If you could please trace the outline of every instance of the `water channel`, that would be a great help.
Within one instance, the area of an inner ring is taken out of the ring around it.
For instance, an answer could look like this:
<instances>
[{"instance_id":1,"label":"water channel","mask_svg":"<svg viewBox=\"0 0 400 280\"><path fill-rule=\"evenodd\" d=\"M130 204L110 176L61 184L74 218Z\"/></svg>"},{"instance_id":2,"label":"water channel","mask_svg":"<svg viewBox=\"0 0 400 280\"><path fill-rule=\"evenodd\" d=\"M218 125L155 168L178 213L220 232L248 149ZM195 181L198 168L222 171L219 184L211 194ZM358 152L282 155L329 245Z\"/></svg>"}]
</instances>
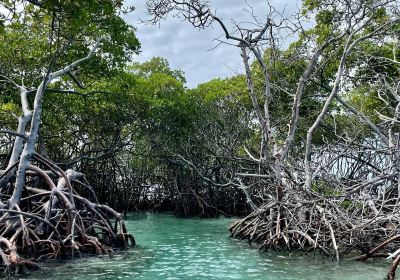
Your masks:
<instances>
[{"instance_id":1,"label":"water channel","mask_svg":"<svg viewBox=\"0 0 400 280\"><path fill-rule=\"evenodd\" d=\"M356 280L383 279L389 266L389 262L360 263L349 261L343 261L339 264L317 257L313 258L306 255L290 255L286 252L278 253L262 253L245 242L229 238L227 227L234 219L223 218L215 219L181 219L169 214L134 213L129 215L127 219L128 230L135 235L138 246L130 251L117 252L112 256L93 257L41 264L41 269L22 279L93 280L119 279L156 280L207 280L218 279L267 280L341 280L345 279Z\"/></svg>"}]
</instances>

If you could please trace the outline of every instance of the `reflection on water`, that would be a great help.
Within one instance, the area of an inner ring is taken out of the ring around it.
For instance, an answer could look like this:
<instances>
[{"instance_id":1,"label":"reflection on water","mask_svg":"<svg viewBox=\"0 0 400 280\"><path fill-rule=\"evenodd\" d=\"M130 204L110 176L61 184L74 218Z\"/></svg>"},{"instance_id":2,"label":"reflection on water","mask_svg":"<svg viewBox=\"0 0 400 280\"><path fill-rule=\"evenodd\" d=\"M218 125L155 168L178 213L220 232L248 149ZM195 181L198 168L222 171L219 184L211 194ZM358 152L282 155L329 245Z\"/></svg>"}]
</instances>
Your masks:
<instances>
[{"instance_id":1,"label":"reflection on water","mask_svg":"<svg viewBox=\"0 0 400 280\"><path fill-rule=\"evenodd\" d=\"M338 264L325 259L313 258L306 256L290 256L286 253L262 253L245 242L230 239L227 230L227 226L233 219L179 219L167 214L130 214L127 220L129 231L135 235L138 246L132 250L116 253L112 257L104 256L49 263L42 266L41 270L24 279L53 279L62 280L77 279L82 280L109 279L176 280L243 279L283 280L318 279L336 280L349 279L353 280L384 279L389 263L370 263L342 262Z\"/></svg>"}]
</instances>

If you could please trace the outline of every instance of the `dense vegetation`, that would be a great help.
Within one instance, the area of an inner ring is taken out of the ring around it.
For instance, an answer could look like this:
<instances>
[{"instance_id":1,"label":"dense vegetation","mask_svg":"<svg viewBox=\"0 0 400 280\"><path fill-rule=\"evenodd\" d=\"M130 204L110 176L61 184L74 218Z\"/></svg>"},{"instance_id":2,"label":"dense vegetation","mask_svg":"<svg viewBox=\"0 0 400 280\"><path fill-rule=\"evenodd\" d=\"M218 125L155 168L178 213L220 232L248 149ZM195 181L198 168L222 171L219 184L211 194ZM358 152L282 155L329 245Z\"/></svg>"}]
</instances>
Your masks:
<instances>
[{"instance_id":1,"label":"dense vegetation","mask_svg":"<svg viewBox=\"0 0 400 280\"><path fill-rule=\"evenodd\" d=\"M227 42L240 48L245 74L223 79L215 79L192 89L186 88L184 72L171 68L165 59L158 57L140 65L131 59L141 48L133 29L120 16L133 10L123 6L121 1L1 1L0 34L0 163L1 210L4 214L0 221L4 265L10 268L10 252L38 258L24 242L34 236L31 226L36 223L41 231L45 221L51 229L54 196L66 201L59 221L66 224L64 243L74 250L74 224L80 219L81 238L88 239L83 228L93 228L82 213L93 212L91 218L104 219L92 234L100 239L99 244L91 239L94 251L101 251L102 244L125 243L126 233L120 215L110 208L99 204L104 203L119 211L142 210L173 211L179 216L213 217L221 214L246 216L231 226L232 236L258 243L262 249L297 249L315 251L336 259L353 252L360 253L359 261L374 257L389 257L395 259L387 278L392 279L400 258L398 228L399 224L400 170L399 145L400 76L399 59L400 9L398 1L304 1L300 11L292 18L271 8L266 18L255 23L255 28L237 25L231 34L223 20L212 13L208 3L199 0L171 1L148 0L148 8L155 24L172 12L186 19L196 27L205 28L212 24L221 27ZM78 188L81 192L76 218L72 218L67 206ZM28 214L42 208L41 223ZM46 192L48 200L37 200L48 188L56 184L56 191ZM111 228L110 217L120 223L120 231ZM281 47L286 37L294 38L288 48ZM55 256L46 247L40 256ZM82 197L93 200L97 212ZM9 226L9 220L22 226L16 229Z\"/></svg>"}]
</instances>

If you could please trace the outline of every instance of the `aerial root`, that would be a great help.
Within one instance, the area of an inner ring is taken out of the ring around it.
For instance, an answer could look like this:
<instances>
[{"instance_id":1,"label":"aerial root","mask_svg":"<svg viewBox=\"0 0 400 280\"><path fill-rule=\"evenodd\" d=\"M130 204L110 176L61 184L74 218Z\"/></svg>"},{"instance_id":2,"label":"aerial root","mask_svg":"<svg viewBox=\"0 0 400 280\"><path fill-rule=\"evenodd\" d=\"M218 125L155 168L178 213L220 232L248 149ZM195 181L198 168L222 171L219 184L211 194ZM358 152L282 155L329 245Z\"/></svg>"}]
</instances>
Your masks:
<instances>
[{"instance_id":1,"label":"aerial root","mask_svg":"<svg viewBox=\"0 0 400 280\"><path fill-rule=\"evenodd\" d=\"M382 211L378 213L366 210L358 205L353 207L352 205L342 208L343 199L337 201L328 198L294 195L288 192L282 201L271 201L258 208L246 217L231 224L228 229L231 233L231 237L246 240L250 243L258 244L260 250L297 250L309 253L317 252L339 262L339 257L357 253L360 254L353 260L364 261L370 258L388 258L394 260L387 275L387 279L394 279L395 272L400 260L400 249L395 252L396 248L400 248L400 235L396 234L400 223L400 216Z\"/></svg>"},{"instance_id":2,"label":"aerial root","mask_svg":"<svg viewBox=\"0 0 400 280\"><path fill-rule=\"evenodd\" d=\"M3 206L0 210L0 266L4 268L7 275L23 273L37 267L36 262L47 259L67 258L89 254L108 254L112 252L112 248L124 248L136 245L133 236L128 233L121 214L106 205L99 204L94 192L89 186L74 182L84 175L72 170L63 171L53 163L39 155L35 155L36 164L29 167L30 172L27 176L27 183L22 197L18 205L9 205L8 200L11 194L12 186L0 189L0 195Z\"/></svg>"}]
</instances>

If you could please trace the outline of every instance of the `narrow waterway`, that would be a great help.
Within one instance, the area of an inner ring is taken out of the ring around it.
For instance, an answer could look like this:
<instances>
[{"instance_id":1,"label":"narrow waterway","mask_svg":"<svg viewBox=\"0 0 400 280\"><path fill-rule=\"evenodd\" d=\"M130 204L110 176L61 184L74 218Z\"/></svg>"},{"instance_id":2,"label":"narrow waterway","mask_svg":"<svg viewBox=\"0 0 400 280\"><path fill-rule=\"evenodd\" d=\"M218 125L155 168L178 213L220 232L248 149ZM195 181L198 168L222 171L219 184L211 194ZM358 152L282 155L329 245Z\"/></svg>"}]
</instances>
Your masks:
<instances>
[{"instance_id":1,"label":"narrow waterway","mask_svg":"<svg viewBox=\"0 0 400 280\"><path fill-rule=\"evenodd\" d=\"M130 214L127 220L128 229L135 235L138 246L134 249L124 252L120 252L111 257L107 256L95 257L43 264L41 270L34 273L24 279L51 279L64 280L77 279L81 280L114 279L171 280L194 280L229 279L254 280L258 279L273 280L328 279L353 280L384 279L389 263L385 262L371 263L342 262L338 264L323 259L306 256L290 256L286 253L262 253L253 247L249 246L246 242L230 239L226 227L234 220L225 218L215 219L180 219L168 214L142 214Z\"/></svg>"}]
</instances>

